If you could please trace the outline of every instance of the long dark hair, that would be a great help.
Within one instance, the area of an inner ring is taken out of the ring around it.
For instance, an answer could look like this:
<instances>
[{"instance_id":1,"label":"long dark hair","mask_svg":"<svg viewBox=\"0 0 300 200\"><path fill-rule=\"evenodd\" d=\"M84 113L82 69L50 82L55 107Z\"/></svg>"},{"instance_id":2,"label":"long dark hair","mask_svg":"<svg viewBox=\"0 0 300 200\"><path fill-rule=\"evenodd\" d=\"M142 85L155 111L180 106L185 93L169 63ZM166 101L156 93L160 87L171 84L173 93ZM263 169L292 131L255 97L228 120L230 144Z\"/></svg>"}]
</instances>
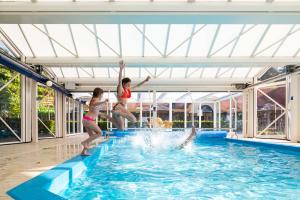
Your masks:
<instances>
[{"instance_id":1,"label":"long dark hair","mask_svg":"<svg viewBox=\"0 0 300 200\"><path fill-rule=\"evenodd\" d=\"M123 88L125 84L132 81L131 80L131 79L127 77L125 78L123 78L122 81L122 86Z\"/></svg>"},{"instance_id":2,"label":"long dark hair","mask_svg":"<svg viewBox=\"0 0 300 200\"><path fill-rule=\"evenodd\" d=\"M94 89L92 98L96 98L100 96L100 95L104 93L103 89L102 89L98 87Z\"/></svg>"}]
</instances>

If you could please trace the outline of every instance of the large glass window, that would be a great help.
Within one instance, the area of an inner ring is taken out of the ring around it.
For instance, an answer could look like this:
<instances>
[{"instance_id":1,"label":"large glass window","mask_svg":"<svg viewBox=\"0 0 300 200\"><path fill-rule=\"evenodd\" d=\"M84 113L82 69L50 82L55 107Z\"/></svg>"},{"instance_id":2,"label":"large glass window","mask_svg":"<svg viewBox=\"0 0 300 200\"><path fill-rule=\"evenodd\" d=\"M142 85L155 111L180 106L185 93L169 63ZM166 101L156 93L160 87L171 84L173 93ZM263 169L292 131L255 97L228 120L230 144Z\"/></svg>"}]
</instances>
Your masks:
<instances>
[{"instance_id":1,"label":"large glass window","mask_svg":"<svg viewBox=\"0 0 300 200\"><path fill-rule=\"evenodd\" d=\"M55 92L52 88L46 87L42 85L38 85L37 89L38 91L37 104L38 102L38 134L39 138L51 137L55 137Z\"/></svg>"},{"instance_id":2,"label":"large glass window","mask_svg":"<svg viewBox=\"0 0 300 200\"><path fill-rule=\"evenodd\" d=\"M230 100L228 99L226 100L224 100L220 102L221 106L221 128L225 128L227 129L229 128L230 120Z\"/></svg>"},{"instance_id":3,"label":"large glass window","mask_svg":"<svg viewBox=\"0 0 300 200\"><path fill-rule=\"evenodd\" d=\"M277 85L273 86L260 88L257 91L257 136L274 137L274 138L281 137L286 138L286 132L285 130L286 126L286 85Z\"/></svg>"},{"instance_id":4,"label":"large glass window","mask_svg":"<svg viewBox=\"0 0 300 200\"><path fill-rule=\"evenodd\" d=\"M202 104L201 109L202 109L201 124L201 128L213 128L213 110L211 106L211 105Z\"/></svg>"},{"instance_id":5,"label":"large glass window","mask_svg":"<svg viewBox=\"0 0 300 200\"><path fill-rule=\"evenodd\" d=\"M69 98L69 118L70 116L69 120L70 134L74 134L75 132L74 116L74 112L75 102L72 98Z\"/></svg>"},{"instance_id":6,"label":"large glass window","mask_svg":"<svg viewBox=\"0 0 300 200\"><path fill-rule=\"evenodd\" d=\"M172 128L172 125L169 119L169 103L158 103L157 106L157 112L158 122L161 122L161 127L164 128Z\"/></svg>"},{"instance_id":7,"label":"large glass window","mask_svg":"<svg viewBox=\"0 0 300 200\"><path fill-rule=\"evenodd\" d=\"M75 133L80 133L81 131L81 107L80 102L76 101L75 102L75 108L74 113L75 117L74 121L75 125Z\"/></svg>"},{"instance_id":8,"label":"large glass window","mask_svg":"<svg viewBox=\"0 0 300 200\"><path fill-rule=\"evenodd\" d=\"M152 104L150 103L142 103L142 128L145 128L150 127L151 115L151 108Z\"/></svg>"},{"instance_id":9,"label":"large glass window","mask_svg":"<svg viewBox=\"0 0 300 200\"><path fill-rule=\"evenodd\" d=\"M184 128L184 113L185 111L184 106L185 108L184 103L172 103L172 118L173 128Z\"/></svg>"},{"instance_id":10,"label":"large glass window","mask_svg":"<svg viewBox=\"0 0 300 200\"><path fill-rule=\"evenodd\" d=\"M102 130L107 130L107 129L109 126L109 121L105 118L104 118L99 115L98 116L98 125L101 129ZM99 112L104 114L108 114L107 112L109 104L105 103L106 104L102 104L101 103Z\"/></svg>"},{"instance_id":11,"label":"large glass window","mask_svg":"<svg viewBox=\"0 0 300 200\"><path fill-rule=\"evenodd\" d=\"M137 121L137 123L133 123L129 121L128 122L128 128L139 128L140 120L140 103L128 103L127 106L128 111L132 113L135 117Z\"/></svg>"},{"instance_id":12,"label":"large glass window","mask_svg":"<svg viewBox=\"0 0 300 200\"><path fill-rule=\"evenodd\" d=\"M12 142L21 141L21 92L20 75L17 73L1 65L0 66L0 143Z\"/></svg>"},{"instance_id":13,"label":"large glass window","mask_svg":"<svg viewBox=\"0 0 300 200\"><path fill-rule=\"evenodd\" d=\"M242 133L243 129L243 115L242 111L243 107L243 99L242 95L240 95L232 98L233 102L232 101L232 105L234 105L233 113L234 119L234 127L236 132L240 134Z\"/></svg>"}]
</instances>

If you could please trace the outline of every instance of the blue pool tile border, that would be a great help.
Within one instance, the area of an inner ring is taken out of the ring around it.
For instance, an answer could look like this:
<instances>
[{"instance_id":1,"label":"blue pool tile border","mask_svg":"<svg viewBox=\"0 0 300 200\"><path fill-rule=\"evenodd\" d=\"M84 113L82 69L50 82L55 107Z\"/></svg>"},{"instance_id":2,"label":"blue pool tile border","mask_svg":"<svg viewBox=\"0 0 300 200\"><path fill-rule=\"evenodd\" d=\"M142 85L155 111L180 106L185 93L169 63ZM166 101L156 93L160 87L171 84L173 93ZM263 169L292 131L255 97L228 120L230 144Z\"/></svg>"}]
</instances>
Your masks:
<instances>
[{"instance_id":1,"label":"blue pool tile border","mask_svg":"<svg viewBox=\"0 0 300 200\"><path fill-rule=\"evenodd\" d=\"M300 153L300 146L298 146L291 144L286 143L288 144L273 143L268 141L264 141L248 140L239 139L231 138L225 138L226 141L234 142L236 143L247 144L251 145L260 146L269 147L277 149L286 150L295 152Z\"/></svg>"}]
</instances>

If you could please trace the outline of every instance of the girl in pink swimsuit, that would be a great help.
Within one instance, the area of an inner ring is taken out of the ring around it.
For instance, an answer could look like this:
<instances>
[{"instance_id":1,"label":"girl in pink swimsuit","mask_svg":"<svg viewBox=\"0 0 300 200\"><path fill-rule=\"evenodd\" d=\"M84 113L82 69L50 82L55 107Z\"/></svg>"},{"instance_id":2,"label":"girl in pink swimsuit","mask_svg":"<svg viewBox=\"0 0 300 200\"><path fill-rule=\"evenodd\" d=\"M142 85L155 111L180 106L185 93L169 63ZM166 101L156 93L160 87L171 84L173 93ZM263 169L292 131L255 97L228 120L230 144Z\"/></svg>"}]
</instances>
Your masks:
<instances>
[{"instance_id":1,"label":"girl in pink swimsuit","mask_svg":"<svg viewBox=\"0 0 300 200\"><path fill-rule=\"evenodd\" d=\"M83 117L82 123L89 135L89 138L85 140L81 143L83 145L83 149L81 153L81 155L85 155L86 156L91 155L87 153L87 151L90 143L94 140L102 135L102 132L98 125L96 124L95 119L98 117L100 108L102 104L104 104L108 102L108 98L104 101L100 101L102 98L104 91L100 88L95 88L93 92L93 95L91 100L90 100L88 113L84 116ZM109 116L105 114L101 114L101 116L107 119L113 123L114 125L116 121Z\"/></svg>"}]
</instances>

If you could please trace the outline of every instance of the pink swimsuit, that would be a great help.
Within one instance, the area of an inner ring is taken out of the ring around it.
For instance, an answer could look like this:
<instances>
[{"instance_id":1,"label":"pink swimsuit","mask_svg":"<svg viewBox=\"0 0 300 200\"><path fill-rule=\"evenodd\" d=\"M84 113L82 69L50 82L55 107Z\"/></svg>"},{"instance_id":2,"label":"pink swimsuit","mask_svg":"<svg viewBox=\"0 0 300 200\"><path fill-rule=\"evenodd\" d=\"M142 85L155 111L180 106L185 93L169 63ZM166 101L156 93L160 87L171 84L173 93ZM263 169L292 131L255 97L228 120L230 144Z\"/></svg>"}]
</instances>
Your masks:
<instances>
[{"instance_id":1,"label":"pink swimsuit","mask_svg":"<svg viewBox=\"0 0 300 200\"><path fill-rule=\"evenodd\" d=\"M94 120L92 117L88 116L83 116L83 120L91 121L95 121Z\"/></svg>"}]
</instances>

